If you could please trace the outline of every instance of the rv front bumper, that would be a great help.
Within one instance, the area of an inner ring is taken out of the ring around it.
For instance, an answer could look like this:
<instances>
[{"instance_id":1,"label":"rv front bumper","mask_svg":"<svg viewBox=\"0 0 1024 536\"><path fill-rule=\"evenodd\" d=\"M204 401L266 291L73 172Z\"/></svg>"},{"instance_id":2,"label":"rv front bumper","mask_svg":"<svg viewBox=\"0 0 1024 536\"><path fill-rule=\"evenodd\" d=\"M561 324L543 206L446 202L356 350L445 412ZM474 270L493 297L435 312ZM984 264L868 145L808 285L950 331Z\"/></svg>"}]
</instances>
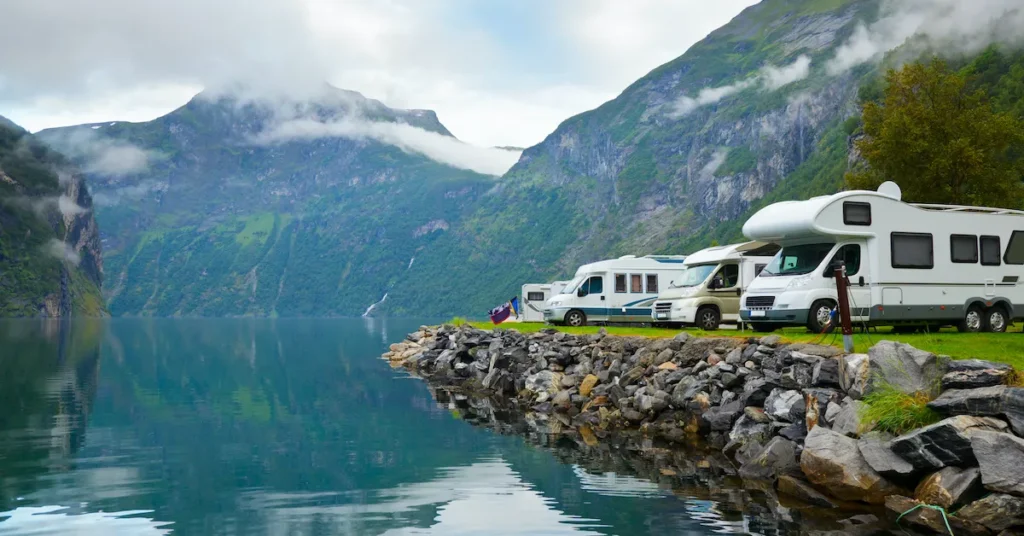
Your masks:
<instances>
[{"instance_id":1,"label":"rv front bumper","mask_svg":"<svg viewBox=\"0 0 1024 536\"><path fill-rule=\"evenodd\" d=\"M545 309L543 312L545 322L558 323L563 322L566 314L571 308L569 307L556 307Z\"/></svg>"},{"instance_id":2,"label":"rv front bumper","mask_svg":"<svg viewBox=\"0 0 1024 536\"><path fill-rule=\"evenodd\" d=\"M809 313L808 309L755 310L754 310L741 309L739 315L744 322L753 323L786 324L803 325L807 323Z\"/></svg>"},{"instance_id":3,"label":"rv front bumper","mask_svg":"<svg viewBox=\"0 0 1024 536\"><path fill-rule=\"evenodd\" d=\"M657 306L668 302L660 302L655 304L655 308L652 312L652 318L655 322L684 323L690 324L695 322L697 307L676 301L671 303L671 307L658 309Z\"/></svg>"}]
</instances>

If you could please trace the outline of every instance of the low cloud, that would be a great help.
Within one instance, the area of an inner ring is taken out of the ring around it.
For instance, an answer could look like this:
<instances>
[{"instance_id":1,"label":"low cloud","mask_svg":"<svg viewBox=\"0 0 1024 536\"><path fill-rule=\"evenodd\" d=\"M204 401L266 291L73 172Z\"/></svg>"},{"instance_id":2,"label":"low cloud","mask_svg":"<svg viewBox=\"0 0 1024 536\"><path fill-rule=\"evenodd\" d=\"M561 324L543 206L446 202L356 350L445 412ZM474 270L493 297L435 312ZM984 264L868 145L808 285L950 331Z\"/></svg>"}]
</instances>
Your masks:
<instances>
[{"instance_id":1,"label":"low cloud","mask_svg":"<svg viewBox=\"0 0 1024 536\"><path fill-rule=\"evenodd\" d=\"M975 53L994 43L1018 44L1024 42L1020 29L1024 24L1024 5L1018 0L888 0L883 5L880 19L869 26L859 26L848 40L838 48L834 56L825 66L829 74L836 75L862 64L880 60L887 52L907 43L914 53L929 52L947 55Z\"/></svg>"},{"instance_id":2,"label":"low cloud","mask_svg":"<svg viewBox=\"0 0 1024 536\"><path fill-rule=\"evenodd\" d=\"M395 146L407 152L421 154L440 163L485 174L499 176L509 170L519 159L521 152L496 148L487 148L470 145L452 137L432 132L402 123L374 122L356 118L348 118L331 121L298 118L278 122L253 138L254 143L265 145L298 140L337 137L353 139L369 139Z\"/></svg>"},{"instance_id":3,"label":"low cloud","mask_svg":"<svg viewBox=\"0 0 1024 536\"><path fill-rule=\"evenodd\" d=\"M705 180L713 178L714 175L724 163L728 155L729 150L726 148L720 148L715 151L712 156L710 161L704 166L700 172L700 177Z\"/></svg>"},{"instance_id":4,"label":"low cloud","mask_svg":"<svg viewBox=\"0 0 1024 536\"><path fill-rule=\"evenodd\" d=\"M803 55L790 65L779 67L768 65L759 70L755 76L740 81L730 85L712 88L703 88L696 97L683 96L676 100L669 115L675 118L683 117L704 106L715 104L742 91L758 86L765 91L774 91L808 77L810 73L811 61L810 57Z\"/></svg>"},{"instance_id":5,"label":"low cloud","mask_svg":"<svg viewBox=\"0 0 1024 536\"><path fill-rule=\"evenodd\" d=\"M73 200L69 197L65 195L61 195L57 200L57 206L63 216L77 216L88 212L89 210L80 206Z\"/></svg>"},{"instance_id":6,"label":"low cloud","mask_svg":"<svg viewBox=\"0 0 1024 536\"><path fill-rule=\"evenodd\" d=\"M46 253L53 257L77 266L81 261L80 255L70 246L65 242L55 239L51 239L44 247Z\"/></svg>"},{"instance_id":7,"label":"low cloud","mask_svg":"<svg viewBox=\"0 0 1024 536\"><path fill-rule=\"evenodd\" d=\"M45 135L44 139L63 153L81 162L82 169L88 173L116 177L139 174L148 170L151 163L163 157L160 153L143 149L124 141L104 137L92 130L82 128L63 133Z\"/></svg>"},{"instance_id":8,"label":"low cloud","mask_svg":"<svg viewBox=\"0 0 1024 536\"><path fill-rule=\"evenodd\" d=\"M113 188L105 189L101 191L95 189L92 193L93 203L98 206L114 206L120 204L123 200L136 201L146 197L150 192L159 191L166 191L168 184L165 182L159 182L151 180L145 180L135 184Z\"/></svg>"}]
</instances>

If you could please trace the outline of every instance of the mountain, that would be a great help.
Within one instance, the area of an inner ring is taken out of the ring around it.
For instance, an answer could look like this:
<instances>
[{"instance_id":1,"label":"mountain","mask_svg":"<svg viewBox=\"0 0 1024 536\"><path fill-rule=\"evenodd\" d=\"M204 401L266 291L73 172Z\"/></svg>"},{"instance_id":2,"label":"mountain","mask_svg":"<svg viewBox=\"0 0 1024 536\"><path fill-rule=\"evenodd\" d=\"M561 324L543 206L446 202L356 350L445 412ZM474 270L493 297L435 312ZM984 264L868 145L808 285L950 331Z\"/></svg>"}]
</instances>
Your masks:
<instances>
[{"instance_id":1,"label":"mountain","mask_svg":"<svg viewBox=\"0 0 1024 536\"><path fill-rule=\"evenodd\" d=\"M453 239L449 230L475 208L480 197L494 186L494 177L437 162L403 143L461 147L431 110L394 110L354 92L328 88L311 100L251 100L202 94L166 116L144 123L103 123L48 130L38 135L88 169L104 236L108 305L114 315L197 316L357 316L385 297L397 281L406 277L421 263L435 265L458 260L436 258L437 245ZM401 302L408 312L438 312L439 296L413 295ZM459 283L436 271L431 276L453 289Z\"/></svg>"},{"instance_id":2,"label":"mountain","mask_svg":"<svg viewBox=\"0 0 1024 536\"><path fill-rule=\"evenodd\" d=\"M103 272L99 234L92 210L92 201L82 175L66 158L48 148L23 129L5 118L0 117L0 317L30 317L101 316L106 312L100 290Z\"/></svg>"}]
</instances>

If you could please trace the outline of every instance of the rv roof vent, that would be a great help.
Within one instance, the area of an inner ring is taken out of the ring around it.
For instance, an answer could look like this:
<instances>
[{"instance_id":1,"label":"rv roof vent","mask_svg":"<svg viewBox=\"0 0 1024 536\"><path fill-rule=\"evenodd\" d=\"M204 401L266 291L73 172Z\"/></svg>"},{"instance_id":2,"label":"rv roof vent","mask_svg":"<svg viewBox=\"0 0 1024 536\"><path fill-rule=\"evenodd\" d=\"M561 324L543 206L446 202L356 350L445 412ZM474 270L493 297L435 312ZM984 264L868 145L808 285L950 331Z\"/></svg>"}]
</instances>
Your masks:
<instances>
[{"instance_id":1,"label":"rv roof vent","mask_svg":"<svg viewBox=\"0 0 1024 536\"><path fill-rule=\"evenodd\" d=\"M884 196L889 197L900 202L902 195L900 187L895 182L887 181L881 184L878 188L878 193Z\"/></svg>"}]
</instances>

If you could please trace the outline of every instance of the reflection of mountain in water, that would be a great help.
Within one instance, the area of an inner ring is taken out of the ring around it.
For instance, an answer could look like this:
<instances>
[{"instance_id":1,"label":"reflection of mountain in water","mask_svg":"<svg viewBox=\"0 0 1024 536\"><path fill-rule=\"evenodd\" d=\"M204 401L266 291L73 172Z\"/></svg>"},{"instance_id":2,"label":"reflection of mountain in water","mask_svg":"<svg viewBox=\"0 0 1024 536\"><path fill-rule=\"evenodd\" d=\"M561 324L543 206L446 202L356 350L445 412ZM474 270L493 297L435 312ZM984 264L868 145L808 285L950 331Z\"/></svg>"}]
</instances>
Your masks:
<instances>
[{"instance_id":1,"label":"reflection of mountain in water","mask_svg":"<svg viewBox=\"0 0 1024 536\"><path fill-rule=\"evenodd\" d=\"M0 476L0 511L11 508L16 498L32 492L43 475L65 471L72 463L72 457L85 443L88 419L97 390L97 382L100 369L99 348L102 326L98 321L46 320L6 321L0 325L0 345L5 351L0 361Z\"/></svg>"}]
</instances>

